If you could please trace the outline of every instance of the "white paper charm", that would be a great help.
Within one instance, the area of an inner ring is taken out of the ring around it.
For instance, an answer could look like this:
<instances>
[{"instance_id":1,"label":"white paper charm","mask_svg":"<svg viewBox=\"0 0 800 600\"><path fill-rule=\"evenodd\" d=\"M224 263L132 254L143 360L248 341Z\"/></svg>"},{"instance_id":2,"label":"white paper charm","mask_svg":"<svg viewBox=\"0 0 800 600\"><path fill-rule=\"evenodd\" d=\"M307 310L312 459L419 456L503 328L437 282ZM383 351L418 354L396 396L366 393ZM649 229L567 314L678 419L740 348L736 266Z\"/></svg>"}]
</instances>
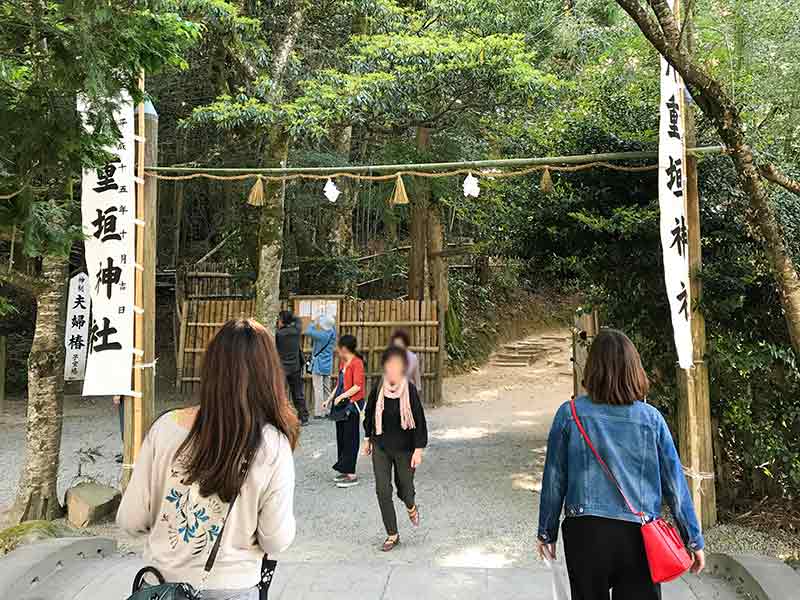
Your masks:
<instances>
[{"instance_id":1,"label":"white paper charm","mask_svg":"<svg viewBox=\"0 0 800 600\"><path fill-rule=\"evenodd\" d=\"M463 192L465 197L479 197L480 191L479 182L477 178L472 175L470 172L464 180L463 185Z\"/></svg>"},{"instance_id":2,"label":"white paper charm","mask_svg":"<svg viewBox=\"0 0 800 600\"><path fill-rule=\"evenodd\" d=\"M341 193L332 179L328 178L324 187L324 195L330 202L335 203Z\"/></svg>"}]
</instances>

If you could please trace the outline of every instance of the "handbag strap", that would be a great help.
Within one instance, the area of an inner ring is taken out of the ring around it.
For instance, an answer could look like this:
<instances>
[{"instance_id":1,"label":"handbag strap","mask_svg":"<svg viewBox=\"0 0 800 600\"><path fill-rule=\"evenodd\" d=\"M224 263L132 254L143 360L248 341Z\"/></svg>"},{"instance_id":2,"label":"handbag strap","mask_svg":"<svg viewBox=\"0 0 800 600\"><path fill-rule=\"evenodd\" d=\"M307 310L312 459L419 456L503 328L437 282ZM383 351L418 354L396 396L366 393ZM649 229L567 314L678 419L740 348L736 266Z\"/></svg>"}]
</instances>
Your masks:
<instances>
[{"instance_id":1,"label":"handbag strap","mask_svg":"<svg viewBox=\"0 0 800 600\"><path fill-rule=\"evenodd\" d=\"M597 451L589 438L577 413L575 400L573 398L570 403L573 418L583 438L588 446L603 469L608 478L613 482L630 511L645 522L645 517L644 513L635 509L628 499L618 481Z\"/></svg>"},{"instance_id":2,"label":"handbag strap","mask_svg":"<svg viewBox=\"0 0 800 600\"><path fill-rule=\"evenodd\" d=\"M201 591L205 587L205 583L210 575L219 552L224 532L236 501L239 495L239 489L237 489L229 504L227 512L221 528L217 537L212 547L205 564L200 586ZM259 589L263 586L266 591L261 593L266 594L269 588L275 568L276 562L269 559L266 553L262 559L261 580L259 584ZM242 466L243 482L248 470L249 460L245 460ZM262 598L266 598L265 594Z\"/></svg>"},{"instance_id":3,"label":"handbag strap","mask_svg":"<svg viewBox=\"0 0 800 600\"><path fill-rule=\"evenodd\" d=\"M312 354L312 359L316 358L329 347L334 338L335 338L335 334L332 334L329 338L327 342L319 351Z\"/></svg>"}]
</instances>

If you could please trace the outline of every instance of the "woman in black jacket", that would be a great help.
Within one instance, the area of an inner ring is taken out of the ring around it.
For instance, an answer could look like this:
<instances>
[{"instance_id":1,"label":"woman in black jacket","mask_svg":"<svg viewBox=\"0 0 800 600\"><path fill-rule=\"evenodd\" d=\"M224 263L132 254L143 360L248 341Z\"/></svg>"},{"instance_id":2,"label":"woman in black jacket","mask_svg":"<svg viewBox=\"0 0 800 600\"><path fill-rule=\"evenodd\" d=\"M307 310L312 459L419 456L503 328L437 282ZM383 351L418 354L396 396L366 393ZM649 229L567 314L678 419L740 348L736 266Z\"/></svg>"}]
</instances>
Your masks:
<instances>
[{"instance_id":1,"label":"woman in black jacket","mask_svg":"<svg viewBox=\"0 0 800 600\"><path fill-rule=\"evenodd\" d=\"M383 378L381 385L372 389L366 406L364 425L365 431L364 454L372 457L377 497L387 536L381 550L386 552L391 550L400 542L392 494L392 470L397 486L397 495L405 504L411 524L416 527L421 520L415 498L414 476L416 468L422 463L423 448L427 447L428 435L424 411L415 386L406 378L407 358L405 350L397 347L390 347L384 351L382 358Z\"/></svg>"}]
</instances>

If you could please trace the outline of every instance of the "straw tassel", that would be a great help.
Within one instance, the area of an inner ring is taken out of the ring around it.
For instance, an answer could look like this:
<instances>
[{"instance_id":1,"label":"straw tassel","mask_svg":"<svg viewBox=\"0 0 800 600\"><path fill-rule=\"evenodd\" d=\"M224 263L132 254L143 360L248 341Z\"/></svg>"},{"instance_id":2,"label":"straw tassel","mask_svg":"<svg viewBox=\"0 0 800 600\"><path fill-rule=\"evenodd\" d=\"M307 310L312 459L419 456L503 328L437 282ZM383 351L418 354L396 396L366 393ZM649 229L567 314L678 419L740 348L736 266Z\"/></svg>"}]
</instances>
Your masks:
<instances>
[{"instance_id":1,"label":"straw tassel","mask_svg":"<svg viewBox=\"0 0 800 600\"><path fill-rule=\"evenodd\" d=\"M554 188L552 178L548 167L545 167L544 171L541 178L540 185L540 189L542 193L548 194L552 192Z\"/></svg>"},{"instance_id":2,"label":"straw tassel","mask_svg":"<svg viewBox=\"0 0 800 600\"><path fill-rule=\"evenodd\" d=\"M257 175L256 180L249 193L247 203L252 206L264 206L264 187L263 180L261 175Z\"/></svg>"},{"instance_id":3,"label":"straw tassel","mask_svg":"<svg viewBox=\"0 0 800 600\"><path fill-rule=\"evenodd\" d=\"M393 195L391 204L393 205L408 204L409 202L402 177L400 174L398 174L396 180L395 190Z\"/></svg>"}]
</instances>

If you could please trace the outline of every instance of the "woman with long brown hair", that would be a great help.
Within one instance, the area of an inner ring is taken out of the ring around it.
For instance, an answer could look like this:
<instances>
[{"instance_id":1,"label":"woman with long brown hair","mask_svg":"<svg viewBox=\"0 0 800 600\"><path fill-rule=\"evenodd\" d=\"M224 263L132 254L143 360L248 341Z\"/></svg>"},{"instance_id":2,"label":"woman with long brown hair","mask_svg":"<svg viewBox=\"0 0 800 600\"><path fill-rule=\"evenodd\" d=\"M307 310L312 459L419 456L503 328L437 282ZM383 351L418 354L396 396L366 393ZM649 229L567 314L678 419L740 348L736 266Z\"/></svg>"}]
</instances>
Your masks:
<instances>
[{"instance_id":1,"label":"woman with long brown hair","mask_svg":"<svg viewBox=\"0 0 800 600\"><path fill-rule=\"evenodd\" d=\"M202 583L204 600L228 599L249 600L258 598L263 555L283 551L294 539L296 527L293 508L295 478L293 456L299 433L298 417L286 398L283 372L272 335L254 320L236 320L227 322L208 345L201 377L200 405L168 412L155 421L143 444L116 518L120 528L134 535L147 535L143 557L170 582L188 582L196 588ZM210 575L203 581L204 566L219 535L223 533Z\"/></svg>"},{"instance_id":2,"label":"woman with long brown hair","mask_svg":"<svg viewBox=\"0 0 800 600\"><path fill-rule=\"evenodd\" d=\"M615 600L657 600L661 598L660 584L654 583L644 548L642 525L660 517L663 498L670 508L684 544L693 556L693 572L700 572L705 564L703 536L697 519L679 457L666 422L658 410L646 402L649 382L634 344L623 332L605 328L592 342L582 380L588 393L562 405L556 414L549 434L539 510L538 551L543 558L554 558L562 508L565 517L561 524L566 562L573 600L608 600L611 589Z\"/></svg>"}]
</instances>

